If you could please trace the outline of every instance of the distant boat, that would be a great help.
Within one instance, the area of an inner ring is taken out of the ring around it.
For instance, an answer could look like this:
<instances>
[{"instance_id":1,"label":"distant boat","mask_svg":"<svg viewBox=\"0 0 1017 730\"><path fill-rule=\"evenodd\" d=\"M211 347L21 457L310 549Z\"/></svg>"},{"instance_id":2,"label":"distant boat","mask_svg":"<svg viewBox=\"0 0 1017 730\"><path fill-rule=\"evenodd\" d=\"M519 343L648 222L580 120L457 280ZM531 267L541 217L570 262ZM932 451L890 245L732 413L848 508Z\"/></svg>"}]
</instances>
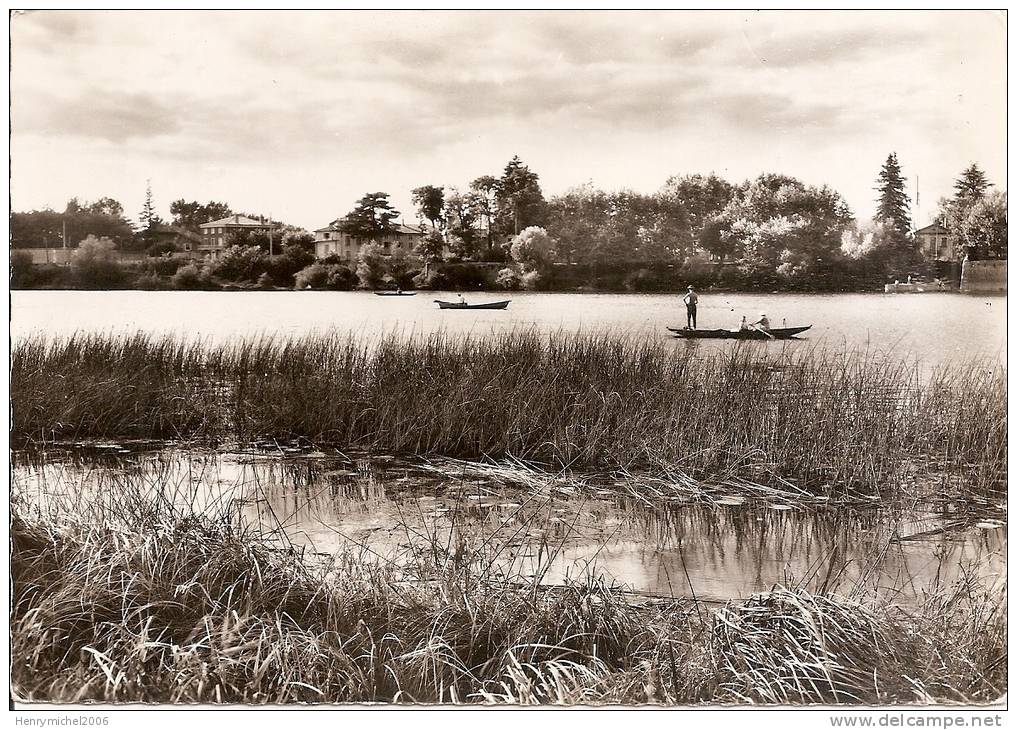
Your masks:
<instances>
[{"instance_id":1,"label":"distant boat","mask_svg":"<svg viewBox=\"0 0 1017 730\"><path fill-rule=\"evenodd\" d=\"M768 330L769 337L762 331L753 329L743 330L729 330L723 329L701 330L667 327L677 338L690 339L742 339L753 340L788 339L810 329L812 325L807 326L782 328L775 328Z\"/></svg>"},{"instance_id":2,"label":"distant boat","mask_svg":"<svg viewBox=\"0 0 1017 730\"><path fill-rule=\"evenodd\" d=\"M373 292L378 296L415 296L417 292L390 291L377 291Z\"/></svg>"},{"instance_id":3,"label":"distant boat","mask_svg":"<svg viewBox=\"0 0 1017 730\"><path fill-rule=\"evenodd\" d=\"M472 304L456 302L448 302L440 300L433 300L438 304L440 309L458 309L456 310L467 309L500 310L506 308L511 300L479 304Z\"/></svg>"}]
</instances>

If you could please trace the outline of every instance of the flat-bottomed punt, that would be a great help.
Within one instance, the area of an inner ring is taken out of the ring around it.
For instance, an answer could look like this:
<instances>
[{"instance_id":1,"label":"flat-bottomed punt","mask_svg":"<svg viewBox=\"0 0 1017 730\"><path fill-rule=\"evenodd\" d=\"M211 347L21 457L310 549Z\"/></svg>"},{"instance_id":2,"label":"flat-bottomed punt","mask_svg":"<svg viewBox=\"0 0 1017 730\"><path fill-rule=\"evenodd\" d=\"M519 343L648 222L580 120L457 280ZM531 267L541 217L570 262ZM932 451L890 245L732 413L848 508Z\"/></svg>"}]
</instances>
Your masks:
<instances>
[{"instance_id":1,"label":"flat-bottomed punt","mask_svg":"<svg viewBox=\"0 0 1017 730\"><path fill-rule=\"evenodd\" d=\"M377 291L374 293L378 296L415 296L417 292L388 291Z\"/></svg>"},{"instance_id":2,"label":"flat-bottomed punt","mask_svg":"<svg viewBox=\"0 0 1017 730\"><path fill-rule=\"evenodd\" d=\"M746 330L730 330L722 329L702 330L666 327L675 337L685 339L739 339L754 340L789 339L810 329L811 325L806 326L770 329L765 333L759 330L750 329Z\"/></svg>"},{"instance_id":3,"label":"flat-bottomed punt","mask_svg":"<svg viewBox=\"0 0 1017 730\"><path fill-rule=\"evenodd\" d=\"M507 308L510 300L479 304L474 304L454 302L448 302L440 300L433 300L438 304L440 309L454 309L458 310L463 309L500 310Z\"/></svg>"}]
</instances>

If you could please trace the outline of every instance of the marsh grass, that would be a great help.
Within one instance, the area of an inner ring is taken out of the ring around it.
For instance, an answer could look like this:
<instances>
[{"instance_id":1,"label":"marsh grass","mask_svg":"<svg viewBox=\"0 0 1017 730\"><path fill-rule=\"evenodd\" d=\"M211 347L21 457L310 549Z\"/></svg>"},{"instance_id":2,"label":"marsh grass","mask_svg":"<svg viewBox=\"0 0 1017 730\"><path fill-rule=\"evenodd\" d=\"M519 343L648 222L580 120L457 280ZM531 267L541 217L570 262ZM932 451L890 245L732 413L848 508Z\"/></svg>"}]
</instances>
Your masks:
<instances>
[{"instance_id":1,"label":"marsh grass","mask_svg":"<svg viewBox=\"0 0 1017 730\"><path fill-rule=\"evenodd\" d=\"M280 340L269 337L216 345L147 336L82 335L64 339L29 338L15 343L12 355L13 438L17 444L93 438L152 438L247 442L269 440L450 457L537 460L558 468L601 466L682 475L693 481L719 476L765 486L828 495L894 493L927 473L962 476L963 488L973 494L1001 494L1005 487L1005 371L976 363L941 369L922 378L918 366L875 356L844 357L814 350L773 352L747 348L708 353L671 344L605 335L542 334L516 331L484 338L444 335L366 339L335 334Z\"/></svg>"},{"instance_id":2,"label":"marsh grass","mask_svg":"<svg viewBox=\"0 0 1017 730\"><path fill-rule=\"evenodd\" d=\"M12 673L15 696L32 701L260 703L325 702L480 703L817 703L976 702L994 700L1006 687L1006 595L969 579L931 591L918 606L909 608L842 596L833 583L810 591L793 582L714 611L687 600L634 600L593 577L552 587L540 584L541 575L513 574L501 559L509 539L493 540L491 534L422 532L412 535L412 559L396 564L367 559L355 546L328 556L303 553L241 526L238 503L227 500L194 508L123 491L118 496L40 506L15 495L12 513ZM555 544L542 544L550 562Z\"/></svg>"}]
</instances>

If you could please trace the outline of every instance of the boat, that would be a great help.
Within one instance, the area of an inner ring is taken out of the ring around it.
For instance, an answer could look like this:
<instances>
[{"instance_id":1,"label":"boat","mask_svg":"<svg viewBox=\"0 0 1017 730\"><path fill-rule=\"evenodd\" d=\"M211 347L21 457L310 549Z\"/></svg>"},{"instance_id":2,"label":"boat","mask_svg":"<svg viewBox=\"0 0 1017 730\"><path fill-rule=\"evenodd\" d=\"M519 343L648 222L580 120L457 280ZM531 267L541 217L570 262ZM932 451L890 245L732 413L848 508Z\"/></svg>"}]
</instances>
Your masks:
<instances>
[{"instance_id":1,"label":"boat","mask_svg":"<svg viewBox=\"0 0 1017 730\"><path fill-rule=\"evenodd\" d=\"M753 329L743 330L732 330L720 329L704 330L666 327L675 337L685 339L736 339L753 340L790 339L810 329L812 325L796 327L774 328L767 331L769 335L760 330Z\"/></svg>"},{"instance_id":2,"label":"boat","mask_svg":"<svg viewBox=\"0 0 1017 730\"><path fill-rule=\"evenodd\" d=\"M474 304L454 302L448 302L440 300L433 300L438 304L440 309L454 309L458 310L469 309L492 310L506 309L511 300L502 301L479 304Z\"/></svg>"},{"instance_id":3,"label":"boat","mask_svg":"<svg viewBox=\"0 0 1017 730\"><path fill-rule=\"evenodd\" d=\"M373 292L378 296L415 296L417 292L390 291L377 291Z\"/></svg>"}]
</instances>

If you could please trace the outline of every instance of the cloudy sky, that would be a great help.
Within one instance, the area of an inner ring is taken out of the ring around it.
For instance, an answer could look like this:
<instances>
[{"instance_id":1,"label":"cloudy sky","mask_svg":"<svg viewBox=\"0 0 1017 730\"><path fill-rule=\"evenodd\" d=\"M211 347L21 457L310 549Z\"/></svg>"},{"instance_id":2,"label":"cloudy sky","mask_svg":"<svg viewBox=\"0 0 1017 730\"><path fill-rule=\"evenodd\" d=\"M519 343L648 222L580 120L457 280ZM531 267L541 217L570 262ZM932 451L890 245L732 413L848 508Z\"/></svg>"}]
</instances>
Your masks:
<instances>
[{"instance_id":1,"label":"cloudy sky","mask_svg":"<svg viewBox=\"0 0 1017 730\"><path fill-rule=\"evenodd\" d=\"M12 17L12 196L14 210L63 206L68 198L116 197L136 217L150 177L156 205L166 218L171 199L217 200L313 229L348 211L365 191L388 191L408 221L414 218L408 191L422 184L465 186L478 175L498 173L515 153L539 174L547 196L588 181L604 188L654 192L670 175L712 171L734 182L771 170L839 189L860 217L872 215L875 177L888 152L896 151L912 187L918 176L923 224L960 170L976 160L998 187L1005 188L1005 15L999 11L906 12L277 12L32 11Z\"/></svg>"}]
</instances>

